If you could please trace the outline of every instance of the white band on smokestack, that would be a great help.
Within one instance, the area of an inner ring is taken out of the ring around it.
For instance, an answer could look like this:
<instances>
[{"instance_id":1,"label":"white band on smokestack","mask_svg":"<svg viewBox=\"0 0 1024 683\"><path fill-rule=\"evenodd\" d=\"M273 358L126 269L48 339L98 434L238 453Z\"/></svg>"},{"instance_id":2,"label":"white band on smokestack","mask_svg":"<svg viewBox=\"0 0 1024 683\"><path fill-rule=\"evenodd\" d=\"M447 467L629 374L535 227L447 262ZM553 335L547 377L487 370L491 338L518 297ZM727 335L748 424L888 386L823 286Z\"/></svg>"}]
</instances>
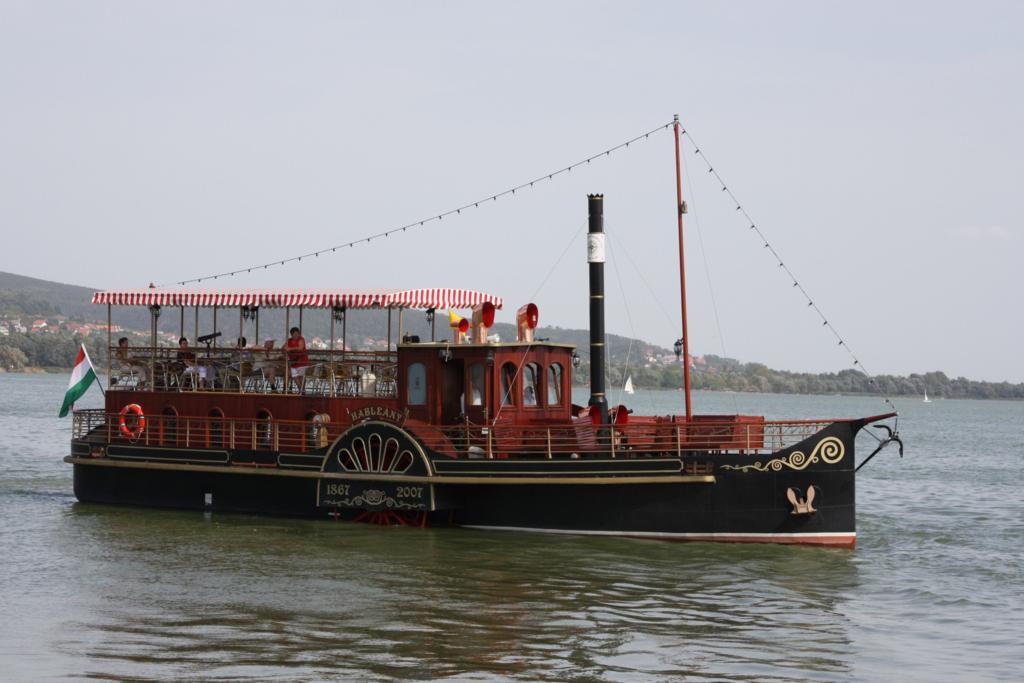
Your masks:
<instances>
[{"instance_id":1,"label":"white band on smokestack","mask_svg":"<svg viewBox=\"0 0 1024 683\"><path fill-rule=\"evenodd\" d=\"M589 233L587 243L587 259L588 263L603 263L606 261L605 238L605 233Z\"/></svg>"}]
</instances>

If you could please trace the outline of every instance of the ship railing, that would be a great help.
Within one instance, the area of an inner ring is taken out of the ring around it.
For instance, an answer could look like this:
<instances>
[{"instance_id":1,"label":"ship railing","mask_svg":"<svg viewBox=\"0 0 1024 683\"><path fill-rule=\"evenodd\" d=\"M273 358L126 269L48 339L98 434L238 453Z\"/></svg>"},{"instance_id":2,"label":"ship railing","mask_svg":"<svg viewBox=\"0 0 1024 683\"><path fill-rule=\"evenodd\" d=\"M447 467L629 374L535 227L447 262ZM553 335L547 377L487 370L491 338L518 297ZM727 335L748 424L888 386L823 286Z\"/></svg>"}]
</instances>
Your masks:
<instances>
[{"instance_id":1,"label":"ship railing","mask_svg":"<svg viewBox=\"0 0 1024 683\"><path fill-rule=\"evenodd\" d=\"M277 393L297 395L393 398L397 397L397 356L395 352L308 349L306 361L296 373L296 359L281 349L266 351L260 348L246 349L190 347L186 351L176 347L112 347L111 389L118 391L206 391L232 393Z\"/></svg>"},{"instance_id":2,"label":"ship railing","mask_svg":"<svg viewBox=\"0 0 1024 683\"><path fill-rule=\"evenodd\" d=\"M734 421L691 423L665 420L638 424L596 426L587 421L571 425L474 425L467 423L453 426L407 425L406 429L431 449L455 458L568 458L598 455L623 458L657 455L667 457L700 454L734 453L760 455L795 445L826 427L834 421L770 421L739 423ZM332 423L326 415L311 413L306 420L281 420L266 416L251 418L228 418L221 415L187 416L168 414L147 415L145 428L139 431L137 418L131 413L124 416L125 429L121 429L121 414L94 410L74 411L73 439L98 435L108 443L185 448L199 448L296 453L321 452L351 426L346 423Z\"/></svg>"},{"instance_id":3,"label":"ship railing","mask_svg":"<svg viewBox=\"0 0 1024 683\"><path fill-rule=\"evenodd\" d=\"M83 440L94 430L106 426L107 420L107 415L103 409L82 409L73 411L72 432L72 439L79 440Z\"/></svg>"},{"instance_id":4,"label":"ship railing","mask_svg":"<svg viewBox=\"0 0 1024 683\"><path fill-rule=\"evenodd\" d=\"M168 413L145 416L145 427L139 430L139 419L132 413L125 414L123 430L121 413L106 413L102 410L81 410L74 413L73 439L84 439L88 436L98 437L110 444L137 445L172 448L205 449L223 449L235 451L269 451L295 453L304 453L324 449L347 429L349 425L332 424L324 414L311 414L308 420L281 420L270 417L242 418L227 418L220 415L190 416Z\"/></svg>"},{"instance_id":5,"label":"ship railing","mask_svg":"<svg viewBox=\"0 0 1024 683\"><path fill-rule=\"evenodd\" d=\"M587 454L600 453L615 457L630 457L652 454L676 457L696 452L712 454L725 452L756 455L773 452L795 445L828 426L834 421L738 421L734 420L690 422L665 420L636 424L598 426L584 421L571 426L519 425L473 425L467 422L461 426L438 428L451 445L449 454L457 457L498 458L518 457L537 458L579 457Z\"/></svg>"}]
</instances>

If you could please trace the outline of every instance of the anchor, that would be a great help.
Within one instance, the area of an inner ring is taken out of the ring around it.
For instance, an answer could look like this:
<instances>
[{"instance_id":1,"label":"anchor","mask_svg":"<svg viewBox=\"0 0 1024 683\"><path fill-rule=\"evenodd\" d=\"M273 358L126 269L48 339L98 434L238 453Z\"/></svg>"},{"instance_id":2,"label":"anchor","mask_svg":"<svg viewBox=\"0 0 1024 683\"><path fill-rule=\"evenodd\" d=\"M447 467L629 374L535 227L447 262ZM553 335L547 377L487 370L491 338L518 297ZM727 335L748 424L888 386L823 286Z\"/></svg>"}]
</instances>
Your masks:
<instances>
[{"instance_id":1,"label":"anchor","mask_svg":"<svg viewBox=\"0 0 1024 683\"><path fill-rule=\"evenodd\" d=\"M800 496L801 492L799 488L793 487L787 488L787 498L793 507L792 515L803 515L816 513L817 509L813 507L813 502L817 492L817 487L813 485L809 486L806 499Z\"/></svg>"},{"instance_id":2,"label":"anchor","mask_svg":"<svg viewBox=\"0 0 1024 683\"><path fill-rule=\"evenodd\" d=\"M874 425L874 428L887 431L887 437L879 440L879 444L875 450L859 465L855 469L855 473L861 469L865 465L876 455L891 443L897 443L899 455L902 458L904 454L904 445L899 435L899 432L894 430L887 425Z\"/></svg>"}]
</instances>

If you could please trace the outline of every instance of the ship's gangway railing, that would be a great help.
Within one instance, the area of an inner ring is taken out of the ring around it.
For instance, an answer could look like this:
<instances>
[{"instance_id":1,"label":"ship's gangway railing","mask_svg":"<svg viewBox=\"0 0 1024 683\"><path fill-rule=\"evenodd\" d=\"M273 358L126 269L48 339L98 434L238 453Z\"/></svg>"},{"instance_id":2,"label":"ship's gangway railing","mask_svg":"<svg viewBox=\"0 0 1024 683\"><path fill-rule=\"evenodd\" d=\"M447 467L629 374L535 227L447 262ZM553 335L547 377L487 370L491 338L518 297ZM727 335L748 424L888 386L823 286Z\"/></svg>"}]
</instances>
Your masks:
<instances>
[{"instance_id":1,"label":"ship's gangway railing","mask_svg":"<svg viewBox=\"0 0 1024 683\"><path fill-rule=\"evenodd\" d=\"M631 424L598 426L585 419L570 425L475 425L468 423L443 427L418 423L405 424L404 428L429 449L454 458L525 458L542 459L605 456L624 458L656 456L668 457L699 453L712 456L718 453L765 454L792 446L832 424L835 420L776 421L723 419L686 422L677 418L646 418ZM221 416L184 416L170 413L146 416L146 428L139 430L136 416L125 415L125 430L121 429L121 415L100 410L75 410L72 438L102 444L129 444L175 448L201 448L298 453L322 452L352 425L342 421L333 422L324 414L310 414L308 420L280 420L267 415L247 419Z\"/></svg>"},{"instance_id":2,"label":"ship's gangway railing","mask_svg":"<svg viewBox=\"0 0 1024 683\"><path fill-rule=\"evenodd\" d=\"M306 395L393 398L397 396L397 352L307 349L301 366L296 366L296 358L283 349L237 348L171 347L115 347L109 349L113 359L111 389L123 391L204 391L240 393L285 393Z\"/></svg>"}]
</instances>

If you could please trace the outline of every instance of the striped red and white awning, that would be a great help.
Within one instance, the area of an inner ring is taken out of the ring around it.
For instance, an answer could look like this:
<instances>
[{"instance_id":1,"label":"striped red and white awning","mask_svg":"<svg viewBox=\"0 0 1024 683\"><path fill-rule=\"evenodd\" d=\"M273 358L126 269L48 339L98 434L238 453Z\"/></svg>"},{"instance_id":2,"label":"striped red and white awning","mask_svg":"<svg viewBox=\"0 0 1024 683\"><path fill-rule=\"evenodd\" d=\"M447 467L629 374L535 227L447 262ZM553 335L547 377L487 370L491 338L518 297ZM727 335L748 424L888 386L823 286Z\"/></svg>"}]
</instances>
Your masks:
<instances>
[{"instance_id":1,"label":"striped red and white awning","mask_svg":"<svg viewBox=\"0 0 1024 683\"><path fill-rule=\"evenodd\" d=\"M91 300L95 304L108 304L122 306L163 306L234 307L239 306L328 308L332 307L363 308L468 308L486 302L492 302L499 310L503 304L502 297L471 290L444 288L404 290L395 291L383 290L352 291L348 290L171 290L148 288L144 289L96 292Z\"/></svg>"}]
</instances>

